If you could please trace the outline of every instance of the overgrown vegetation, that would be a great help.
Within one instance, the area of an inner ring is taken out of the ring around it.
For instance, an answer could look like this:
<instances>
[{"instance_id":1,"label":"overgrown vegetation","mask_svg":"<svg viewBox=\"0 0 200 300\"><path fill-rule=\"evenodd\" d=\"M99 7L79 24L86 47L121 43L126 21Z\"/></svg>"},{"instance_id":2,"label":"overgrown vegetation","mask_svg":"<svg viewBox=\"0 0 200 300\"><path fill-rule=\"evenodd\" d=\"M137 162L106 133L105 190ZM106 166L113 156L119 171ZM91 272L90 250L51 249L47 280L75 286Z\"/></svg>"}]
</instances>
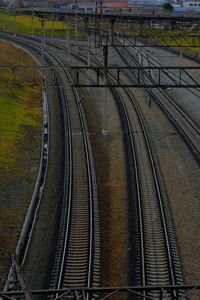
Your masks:
<instances>
[{"instance_id":1,"label":"overgrown vegetation","mask_svg":"<svg viewBox=\"0 0 200 300\"><path fill-rule=\"evenodd\" d=\"M15 14L15 12L11 10L0 10L0 30L11 32L15 32L23 34L30 34L34 33L36 35L40 35L42 31L42 20L38 17L37 16L25 15ZM54 30L54 36L65 36L66 34L66 22L57 20L54 20L53 24ZM52 20L47 18L45 18L45 34L47 35L51 35L52 33ZM69 28L70 32L70 36L73 37L74 35L74 26L70 26ZM78 31L78 37L82 37L84 34L80 31ZM15 26L16 24L16 28L15 30Z\"/></svg>"},{"instance_id":2,"label":"overgrown vegetation","mask_svg":"<svg viewBox=\"0 0 200 300\"><path fill-rule=\"evenodd\" d=\"M40 88L6 88L1 87L0 90L0 284L2 289L9 263L9 253L14 252L21 229L34 184L40 157L41 131L41 118L42 114L41 103L41 92ZM0 65L35 65L36 63L27 53L20 49L1 41L0 44ZM0 72L0 87L5 83L5 76L7 76L7 80L11 80L11 75L9 71ZM23 71L23 77L28 78L31 76L28 71ZM37 73L38 81L40 79Z\"/></svg>"}]
</instances>

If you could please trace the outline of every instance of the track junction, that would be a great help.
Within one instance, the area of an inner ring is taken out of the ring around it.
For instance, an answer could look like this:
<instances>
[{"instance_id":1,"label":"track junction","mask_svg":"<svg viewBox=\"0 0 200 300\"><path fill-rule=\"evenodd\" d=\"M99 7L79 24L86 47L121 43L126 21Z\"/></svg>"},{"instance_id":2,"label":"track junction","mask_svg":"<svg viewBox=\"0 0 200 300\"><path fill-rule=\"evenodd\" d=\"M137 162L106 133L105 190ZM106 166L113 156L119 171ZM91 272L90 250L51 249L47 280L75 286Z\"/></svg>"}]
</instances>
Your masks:
<instances>
[{"instance_id":1,"label":"track junction","mask_svg":"<svg viewBox=\"0 0 200 300\"><path fill-rule=\"evenodd\" d=\"M171 213L168 204L168 197L157 159L152 144L147 125L137 101L133 93L126 88L131 87L146 88L151 97L168 117L188 146L195 160L199 161L199 125L191 118L164 92L163 88L173 87L198 88L200 85L196 78L196 71L199 67L158 66L147 53L143 53L141 49L134 49L135 54L131 54L127 47L123 47L119 38L114 48L123 61L125 67L109 67L107 54L107 44L104 48L104 59L103 63L94 57L90 61L91 66L83 66L88 64L88 57L73 50L71 54L81 66L73 66L69 67L54 54L50 48L55 48L60 51L67 52L65 47L47 42L48 47L43 48L41 57L41 41L37 38L30 38L23 36L14 37L6 34L1 34L1 38L10 41L27 49L41 59L42 66L34 69L30 66L33 73L38 70L43 71L48 87L56 87L59 97L59 102L61 113L62 133L62 180L57 213L57 220L53 235L53 254L51 254L49 290L30 290L32 296L36 294L53 294L55 299L60 299L65 296L74 299L105 299L123 292L134 295L135 299L186 299L185 292L189 290L195 291L199 289L199 285L184 285L178 250ZM99 206L94 161L87 124L82 104L82 99L75 87L90 87L93 86L109 87L118 108L124 138L126 158L129 163L127 167L130 176L127 180L127 184L130 191L130 200L134 202L134 209L131 213L133 222L131 226L130 236L132 251L137 253L137 257L132 265L136 286L130 286L115 288L99 288L100 280L100 245L101 233L99 217ZM17 81L16 73L22 66L17 66L10 69L13 74L13 82L10 86L19 87L26 84ZM16 291L1 293L2 298L8 299L12 296L21 296L24 292ZM18 263L26 264L26 259L22 258ZM88 83L81 85L79 78ZM98 81L94 82L94 76L98 76ZM11 281L11 276L8 280L8 288ZM33 80L30 85L38 84ZM168 83L161 84L162 80ZM117 89L124 86L123 90ZM131 295L125 295L126 299ZM155 87L156 91L150 89ZM199 95L199 90L195 92Z\"/></svg>"}]
</instances>

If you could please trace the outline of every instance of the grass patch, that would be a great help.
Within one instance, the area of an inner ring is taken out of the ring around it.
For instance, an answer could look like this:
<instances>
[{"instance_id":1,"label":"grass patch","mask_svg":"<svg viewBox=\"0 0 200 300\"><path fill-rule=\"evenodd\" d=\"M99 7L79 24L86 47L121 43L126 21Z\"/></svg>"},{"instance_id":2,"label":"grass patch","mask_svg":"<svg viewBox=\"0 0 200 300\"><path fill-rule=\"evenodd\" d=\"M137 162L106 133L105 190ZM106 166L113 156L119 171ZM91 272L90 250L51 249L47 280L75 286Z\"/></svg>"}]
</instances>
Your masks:
<instances>
[{"instance_id":1,"label":"grass patch","mask_svg":"<svg viewBox=\"0 0 200 300\"><path fill-rule=\"evenodd\" d=\"M9 254L14 252L21 229L29 200L31 196L36 175L40 156L42 113L41 96L41 88L27 88L0 88L0 246L0 288L2 288L6 277L6 273L10 264L9 259ZM10 44L0 41L0 65L36 65L36 61L21 49L17 48ZM0 86L6 81L12 80L12 75L8 71L0 72ZM18 77L28 78L31 76L27 70ZM39 74L37 74L38 78L39 81Z\"/></svg>"},{"instance_id":2,"label":"grass patch","mask_svg":"<svg viewBox=\"0 0 200 300\"><path fill-rule=\"evenodd\" d=\"M26 34L32 34L32 27L34 31L35 36L36 35L40 35L42 31L42 27L41 20L38 16L20 15L20 14L15 16L16 27L16 31L17 33ZM14 16L13 11L9 10L0 10L0 30L2 30L10 32L14 32ZM66 34L66 22L60 21L58 20L54 20L53 25L54 23L54 36L65 36ZM52 32L52 20L47 18L45 18L45 33L47 36L51 36ZM73 37L74 35L74 28L75 27L71 26L69 27L70 31L70 36ZM80 37L84 36L84 32L78 31L78 37Z\"/></svg>"},{"instance_id":3,"label":"grass patch","mask_svg":"<svg viewBox=\"0 0 200 300\"><path fill-rule=\"evenodd\" d=\"M10 168L16 161L20 155L17 151L13 151L23 140L25 132L24 131L24 126L32 126L33 128L38 126L38 122L40 119L41 111L38 107L39 104L40 90L35 88L29 88L11 88L10 89L4 88L0 88L0 169ZM0 43L1 51L0 65L7 65L9 62L9 65L21 64L26 65L31 63L35 66L35 61L32 60L28 54L21 54L22 50L14 48L12 45L8 45L2 42ZM8 81L12 79L12 74L5 72L0 74L0 86L4 83L5 79ZM25 79L31 76L26 69L22 74ZM9 47L9 51L7 50Z\"/></svg>"}]
</instances>

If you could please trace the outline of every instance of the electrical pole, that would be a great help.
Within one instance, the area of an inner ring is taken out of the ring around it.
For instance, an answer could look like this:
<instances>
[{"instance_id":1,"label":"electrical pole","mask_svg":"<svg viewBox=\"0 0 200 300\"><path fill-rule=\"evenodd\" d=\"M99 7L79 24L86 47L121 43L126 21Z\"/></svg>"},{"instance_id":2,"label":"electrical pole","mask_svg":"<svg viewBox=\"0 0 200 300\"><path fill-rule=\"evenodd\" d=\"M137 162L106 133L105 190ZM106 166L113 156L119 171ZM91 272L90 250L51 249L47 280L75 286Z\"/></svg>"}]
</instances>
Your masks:
<instances>
[{"instance_id":1,"label":"electrical pole","mask_svg":"<svg viewBox=\"0 0 200 300\"><path fill-rule=\"evenodd\" d=\"M102 23L103 9L102 0L96 0L95 15L95 47L98 47L97 40L97 34L99 37L99 45L103 44L102 43L101 38L102 40ZM100 17L98 19L98 12Z\"/></svg>"},{"instance_id":2,"label":"electrical pole","mask_svg":"<svg viewBox=\"0 0 200 300\"><path fill-rule=\"evenodd\" d=\"M45 13L43 13L43 42L45 48L46 44L45 45L46 41L46 34L45 21Z\"/></svg>"},{"instance_id":3,"label":"electrical pole","mask_svg":"<svg viewBox=\"0 0 200 300\"><path fill-rule=\"evenodd\" d=\"M77 0L75 0L75 41L77 45L77 14L78 4Z\"/></svg>"},{"instance_id":4,"label":"electrical pole","mask_svg":"<svg viewBox=\"0 0 200 300\"><path fill-rule=\"evenodd\" d=\"M88 53L87 62L87 66L90 67L90 52L91 48L90 50L91 46L90 33L90 31L88 31ZM87 70L88 78L89 76L89 70ZM87 90L89 91L90 88L88 86ZM89 84L89 79L88 82Z\"/></svg>"},{"instance_id":5,"label":"electrical pole","mask_svg":"<svg viewBox=\"0 0 200 300\"><path fill-rule=\"evenodd\" d=\"M13 17L13 29L14 35L16 38L16 10L14 10Z\"/></svg>"},{"instance_id":6,"label":"electrical pole","mask_svg":"<svg viewBox=\"0 0 200 300\"><path fill-rule=\"evenodd\" d=\"M32 9L32 38L34 35L34 14Z\"/></svg>"},{"instance_id":7,"label":"electrical pole","mask_svg":"<svg viewBox=\"0 0 200 300\"><path fill-rule=\"evenodd\" d=\"M53 6L52 8L52 26L51 39L52 43L53 42L54 34L54 17Z\"/></svg>"},{"instance_id":8,"label":"electrical pole","mask_svg":"<svg viewBox=\"0 0 200 300\"><path fill-rule=\"evenodd\" d=\"M114 30L114 28L115 20L116 19L112 18L110 24L110 33L111 37L110 42L111 40L111 45L113 46Z\"/></svg>"},{"instance_id":9,"label":"electrical pole","mask_svg":"<svg viewBox=\"0 0 200 300\"><path fill-rule=\"evenodd\" d=\"M107 81L107 75L108 59L108 47L107 42L105 46L103 46L104 65L105 70L104 79L105 88L104 89L104 97L103 112L102 129L102 135L108 135L107 124L107 109L108 111L107 102L107 88L106 86L108 82Z\"/></svg>"},{"instance_id":10,"label":"electrical pole","mask_svg":"<svg viewBox=\"0 0 200 300\"><path fill-rule=\"evenodd\" d=\"M41 58L45 57L44 56L45 39L45 24L44 13L41 20L40 19L41 25Z\"/></svg>"},{"instance_id":11,"label":"electrical pole","mask_svg":"<svg viewBox=\"0 0 200 300\"><path fill-rule=\"evenodd\" d=\"M67 61L69 61L70 51L70 38L69 23L69 17L67 13L66 15L66 37L67 51Z\"/></svg>"},{"instance_id":12,"label":"electrical pole","mask_svg":"<svg viewBox=\"0 0 200 300\"><path fill-rule=\"evenodd\" d=\"M180 56L182 59L183 55L183 47L182 49L183 43L183 22L181 25L180 41L181 46L180 49Z\"/></svg>"}]
</instances>

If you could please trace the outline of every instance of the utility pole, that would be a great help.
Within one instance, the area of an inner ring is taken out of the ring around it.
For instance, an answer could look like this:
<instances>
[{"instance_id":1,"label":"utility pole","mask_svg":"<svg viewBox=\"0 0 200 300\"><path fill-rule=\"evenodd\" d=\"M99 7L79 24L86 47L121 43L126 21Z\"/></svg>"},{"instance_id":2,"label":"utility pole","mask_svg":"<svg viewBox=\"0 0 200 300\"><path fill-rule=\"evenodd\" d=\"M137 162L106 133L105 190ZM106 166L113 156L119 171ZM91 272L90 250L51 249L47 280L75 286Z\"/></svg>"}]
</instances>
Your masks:
<instances>
[{"instance_id":1,"label":"utility pole","mask_svg":"<svg viewBox=\"0 0 200 300\"><path fill-rule=\"evenodd\" d=\"M67 52L67 61L69 61L70 51L70 38L69 23L69 17L67 13L66 15L66 38Z\"/></svg>"},{"instance_id":2,"label":"utility pole","mask_svg":"<svg viewBox=\"0 0 200 300\"><path fill-rule=\"evenodd\" d=\"M96 0L95 15L95 47L98 47L97 40L97 36L99 36L99 45L103 44L102 43L102 21L103 11L102 0ZM99 19L98 16L98 12L99 14Z\"/></svg>"},{"instance_id":3,"label":"utility pole","mask_svg":"<svg viewBox=\"0 0 200 300\"><path fill-rule=\"evenodd\" d=\"M45 39L45 25L44 12L41 21L40 19L41 25L41 58L45 57L44 56Z\"/></svg>"},{"instance_id":4,"label":"utility pole","mask_svg":"<svg viewBox=\"0 0 200 300\"><path fill-rule=\"evenodd\" d=\"M111 40L111 45L113 46L114 30L114 28L115 20L116 19L112 18L110 24L110 33L111 37L110 42Z\"/></svg>"},{"instance_id":5,"label":"utility pole","mask_svg":"<svg viewBox=\"0 0 200 300\"><path fill-rule=\"evenodd\" d=\"M91 43L90 35L90 31L88 31L88 53L87 62L87 66L90 67L90 57ZM88 76L89 74L89 69L87 72ZM87 90L89 91L90 89L88 86ZM89 80L88 81L89 83Z\"/></svg>"},{"instance_id":6,"label":"utility pole","mask_svg":"<svg viewBox=\"0 0 200 300\"><path fill-rule=\"evenodd\" d=\"M77 14L78 4L77 0L75 0L75 41L77 45L77 19L78 15Z\"/></svg>"},{"instance_id":7,"label":"utility pole","mask_svg":"<svg viewBox=\"0 0 200 300\"><path fill-rule=\"evenodd\" d=\"M34 14L32 9L32 37L34 37Z\"/></svg>"},{"instance_id":8,"label":"utility pole","mask_svg":"<svg viewBox=\"0 0 200 300\"><path fill-rule=\"evenodd\" d=\"M53 43L54 33L54 17L53 6L52 9L52 17L51 15L52 19L52 27L51 36L51 40Z\"/></svg>"},{"instance_id":9,"label":"utility pole","mask_svg":"<svg viewBox=\"0 0 200 300\"><path fill-rule=\"evenodd\" d=\"M14 35L16 38L16 10L14 10L13 15L13 29Z\"/></svg>"},{"instance_id":10,"label":"utility pole","mask_svg":"<svg viewBox=\"0 0 200 300\"><path fill-rule=\"evenodd\" d=\"M182 59L183 55L183 47L182 49L183 43L183 22L181 25L180 41L180 47L181 45L180 50L180 56Z\"/></svg>"},{"instance_id":11,"label":"utility pole","mask_svg":"<svg viewBox=\"0 0 200 300\"><path fill-rule=\"evenodd\" d=\"M46 45L46 34L45 21L45 13L43 13L43 40L44 48Z\"/></svg>"},{"instance_id":12,"label":"utility pole","mask_svg":"<svg viewBox=\"0 0 200 300\"><path fill-rule=\"evenodd\" d=\"M108 59L108 46L106 42L106 45L103 46L104 65L105 70L104 79L105 88L104 89L104 97L103 112L102 129L102 135L108 135L107 124L107 113L108 107L107 102L107 86L106 88L107 82L107 75Z\"/></svg>"}]
</instances>

